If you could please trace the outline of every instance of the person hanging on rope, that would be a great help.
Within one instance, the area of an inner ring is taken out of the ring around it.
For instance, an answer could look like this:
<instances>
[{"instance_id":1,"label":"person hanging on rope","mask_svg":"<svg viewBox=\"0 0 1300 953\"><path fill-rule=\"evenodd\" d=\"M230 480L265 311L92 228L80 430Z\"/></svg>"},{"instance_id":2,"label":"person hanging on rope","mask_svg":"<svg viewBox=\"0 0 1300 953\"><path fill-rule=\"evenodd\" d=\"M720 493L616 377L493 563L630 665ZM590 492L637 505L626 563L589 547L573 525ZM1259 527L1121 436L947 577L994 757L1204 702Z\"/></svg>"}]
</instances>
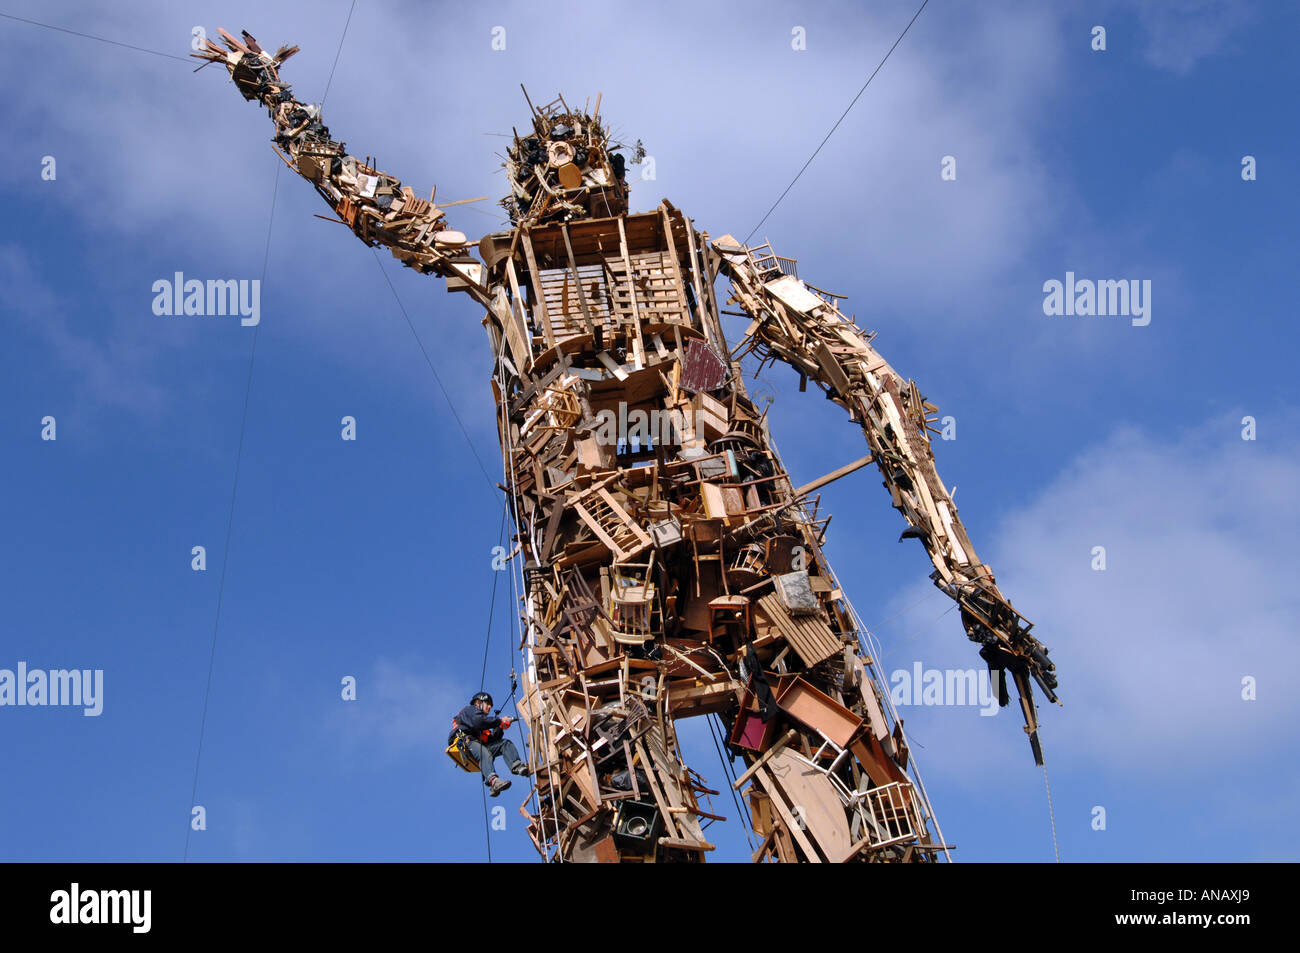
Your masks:
<instances>
[{"instance_id":1,"label":"person hanging on rope","mask_svg":"<svg viewBox=\"0 0 1300 953\"><path fill-rule=\"evenodd\" d=\"M503 756L514 775L528 776L531 770L520 757L514 743L503 734L513 721L509 716L502 718L492 712L492 696L482 690L453 718L453 729L449 738L449 744L454 743L459 733L465 735L465 743L472 757L477 759L485 785L490 788L491 796L495 797L511 786L511 782L498 776L495 770L495 759Z\"/></svg>"}]
</instances>

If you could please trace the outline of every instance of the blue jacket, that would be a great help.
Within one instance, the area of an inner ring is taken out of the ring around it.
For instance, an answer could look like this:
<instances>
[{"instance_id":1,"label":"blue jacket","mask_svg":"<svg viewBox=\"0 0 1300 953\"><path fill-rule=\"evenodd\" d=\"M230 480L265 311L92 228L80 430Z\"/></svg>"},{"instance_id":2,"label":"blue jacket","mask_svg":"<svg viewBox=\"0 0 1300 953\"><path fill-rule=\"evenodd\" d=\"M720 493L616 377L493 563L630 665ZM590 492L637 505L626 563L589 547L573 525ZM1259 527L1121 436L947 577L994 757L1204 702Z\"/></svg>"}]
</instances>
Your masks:
<instances>
[{"instance_id":1,"label":"blue jacket","mask_svg":"<svg viewBox=\"0 0 1300 953\"><path fill-rule=\"evenodd\" d=\"M467 705L454 717L454 722L457 727L467 733L472 740L482 741L481 733L485 730L490 731L489 741L496 741L501 736L501 718L491 713L485 714L472 705ZM449 743L457 731L454 727L449 737Z\"/></svg>"}]
</instances>

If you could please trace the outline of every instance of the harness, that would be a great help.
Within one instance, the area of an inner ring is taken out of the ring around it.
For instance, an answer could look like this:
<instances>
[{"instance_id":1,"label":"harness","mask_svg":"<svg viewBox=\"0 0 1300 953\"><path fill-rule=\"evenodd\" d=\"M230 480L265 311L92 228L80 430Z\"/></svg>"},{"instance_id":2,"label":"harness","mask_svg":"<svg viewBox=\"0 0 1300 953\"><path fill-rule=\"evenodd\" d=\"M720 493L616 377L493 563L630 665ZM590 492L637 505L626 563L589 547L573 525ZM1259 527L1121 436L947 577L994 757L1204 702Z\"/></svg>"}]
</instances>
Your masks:
<instances>
[{"instance_id":1,"label":"harness","mask_svg":"<svg viewBox=\"0 0 1300 953\"><path fill-rule=\"evenodd\" d=\"M465 771L478 774L480 770L478 760L472 754L469 747L470 737L460 726L457 721L453 718L453 729L454 733L445 751L448 756Z\"/></svg>"}]
</instances>

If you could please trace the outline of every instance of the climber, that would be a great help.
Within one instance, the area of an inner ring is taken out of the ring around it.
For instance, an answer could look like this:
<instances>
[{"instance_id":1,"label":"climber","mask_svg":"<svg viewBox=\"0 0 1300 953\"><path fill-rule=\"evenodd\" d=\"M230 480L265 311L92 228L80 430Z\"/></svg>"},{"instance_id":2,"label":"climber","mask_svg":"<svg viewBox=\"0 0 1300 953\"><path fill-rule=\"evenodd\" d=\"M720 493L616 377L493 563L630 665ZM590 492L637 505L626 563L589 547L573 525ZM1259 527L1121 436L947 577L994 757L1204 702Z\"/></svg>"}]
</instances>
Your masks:
<instances>
[{"instance_id":1,"label":"climber","mask_svg":"<svg viewBox=\"0 0 1300 953\"><path fill-rule=\"evenodd\" d=\"M477 760L485 785L489 787L491 796L495 797L510 787L511 782L499 777L495 770L495 759L503 756L513 774L527 776L531 773L526 763L521 759L515 746L503 733L513 721L509 716L502 718L492 712L492 697L486 692L479 691L453 719L453 728L449 738L449 745L455 745L460 735L462 744L472 758Z\"/></svg>"}]
</instances>

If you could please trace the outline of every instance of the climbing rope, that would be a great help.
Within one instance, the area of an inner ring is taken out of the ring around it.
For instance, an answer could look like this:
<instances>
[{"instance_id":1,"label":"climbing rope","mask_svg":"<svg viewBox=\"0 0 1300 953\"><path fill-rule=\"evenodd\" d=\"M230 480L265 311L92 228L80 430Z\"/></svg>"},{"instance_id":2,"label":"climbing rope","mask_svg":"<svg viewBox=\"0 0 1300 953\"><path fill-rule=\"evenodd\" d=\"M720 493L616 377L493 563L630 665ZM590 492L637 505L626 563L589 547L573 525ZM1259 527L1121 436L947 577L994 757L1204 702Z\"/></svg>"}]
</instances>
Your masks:
<instances>
[{"instance_id":1,"label":"climbing rope","mask_svg":"<svg viewBox=\"0 0 1300 953\"><path fill-rule=\"evenodd\" d=\"M724 755L721 741L719 728L715 726L713 718L708 718L708 722L723 773L736 808L738 817L743 817L746 822L746 837L752 853L757 849L753 836L753 819L747 807L742 807L742 802L734 784L736 777L731 763Z\"/></svg>"},{"instance_id":2,"label":"climbing rope","mask_svg":"<svg viewBox=\"0 0 1300 953\"><path fill-rule=\"evenodd\" d=\"M489 864L493 863L491 848L490 827L488 811L486 789L481 787L485 822L485 840L487 852L487 861Z\"/></svg>"},{"instance_id":3,"label":"climbing rope","mask_svg":"<svg viewBox=\"0 0 1300 953\"><path fill-rule=\"evenodd\" d=\"M509 507L517 531L522 536L524 528L513 493L508 487L513 487L515 467L512 441L504 440L505 452L503 459L505 499L503 503L503 513ZM494 373L500 395L498 421L499 433L509 434L509 423L507 412L509 390L506 385L503 360L507 342L503 334L496 357ZM546 815L543 805L539 785L535 782L532 789L532 798L535 805L540 843L545 846L548 842ZM513 602L517 609L526 591L521 568L519 578L511 568L511 587ZM545 711L536 718L542 752L550 752L549 733ZM552 794L552 807L554 811L554 793L556 789L552 765L548 757L546 765L548 787ZM519 649L521 660L527 664L528 660L523 648L527 635L523 629L523 618L519 616L521 637ZM558 815L553 814L555 838L558 849L560 832ZM525 751L529 749L519 725L520 738ZM561 852L557 849L555 860L563 862ZM530 671L525 663L525 672ZM511 649L512 660L515 652Z\"/></svg>"},{"instance_id":4,"label":"climbing rope","mask_svg":"<svg viewBox=\"0 0 1300 953\"><path fill-rule=\"evenodd\" d=\"M1050 782L1044 758L1043 769L1049 808L1049 817L1051 821L1052 839L1056 862L1060 864L1060 856L1054 814L1054 808L1050 785Z\"/></svg>"},{"instance_id":5,"label":"climbing rope","mask_svg":"<svg viewBox=\"0 0 1300 953\"><path fill-rule=\"evenodd\" d=\"M499 572L493 571L493 584L490 599L489 613L481 673L479 691L485 690L486 669L491 641L492 627L494 616L497 588L499 581ZM504 534L506 510L503 505L498 536L498 544L500 547Z\"/></svg>"},{"instance_id":6,"label":"climbing rope","mask_svg":"<svg viewBox=\"0 0 1300 953\"><path fill-rule=\"evenodd\" d=\"M480 691L485 690L486 669L491 640L492 628L495 612L496 597L499 580L499 572L494 571L492 591L489 602L489 611L483 659L480 678ZM487 847L487 863L492 864L490 816L487 803L486 788L482 792L485 832L485 840ZM503 505L498 536L498 544L500 546L504 533L506 510ZM515 694L512 688L511 697Z\"/></svg>"}]
</instances>

